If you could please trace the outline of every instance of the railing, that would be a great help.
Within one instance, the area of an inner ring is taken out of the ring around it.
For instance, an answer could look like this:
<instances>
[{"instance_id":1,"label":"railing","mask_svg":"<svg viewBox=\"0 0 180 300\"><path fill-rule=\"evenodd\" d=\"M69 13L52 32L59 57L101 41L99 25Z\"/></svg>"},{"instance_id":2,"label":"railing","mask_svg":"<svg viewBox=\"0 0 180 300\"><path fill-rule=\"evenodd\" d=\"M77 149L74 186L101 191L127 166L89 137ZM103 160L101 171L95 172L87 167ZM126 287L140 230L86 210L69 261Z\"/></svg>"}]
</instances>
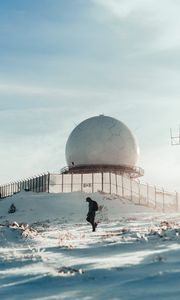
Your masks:
<instances>
[{"instance_id":1,"label":"railing","mask_svg":"<svg viewBox=\"0 0 180 300\"><path fill-rule=\"evenodd\" d=\"M1 198L5 198L10 196L23 190L27 191L40 192L48 192L49 190L49 173L45 173L43 174L42 174L34 176L28 178L13 182L3 185L0 186L0 196Z\"/></svg>"},{"instance_id":2,"label":"railing","mask_svg":"<svg viewBox=\"0 0 180 300\"><path fill-rule=\"evenodd\" d=\"M100 172L102 173L64 174L53 174L47 173L36 176L4 185L0 186L1 199L10 196L23 190L27 191L40 192L60 193L73 192L78 192L93 193L98 192L117 195L125 199L127 199L138 205L142 205L156 209L157 211L166 212L178 212L180 205L180 198L178 192L169 192L161 188L140 182L125 175L108 172Z\"/></svg>"},{"instance_id":3,"label":"railing","mask_svg":"<svg viewBox=\"0 0 180 300\"><path fill-rule=\"evenodd\" d=\"M89 173L96 173L109 172L119 174L128 174L128 176L132 178L136 178L140 177L144 175L144 170L141 168L136 166L124 165L108 165L100 164L102 165L95 164L97 165L79 165L65 166L65 167L61 169L60 173L63 174L75 174L84 173L82 174Z\"/></svg>"},{"instance_id":4,"label":"railing","mask_svg":"<svg viewBox=\"0 0 180 300\"><path fill-rule=\"evenodd\" d=\"M114 194L131 201L138 205L142 205L156 209L157 211L166 212L175 212L179 210L180 204L180 198L178 192L169 192L159 187L150 185L145 183L141 183L137 180L133 179L126 175L122 175L114 173L108 172L101 172L103 173L63 174L50 174L49 192L53 193L76 192L80 191L81 192L91 193L100 192L110 194Z\"/></svg>"}]
</instances>

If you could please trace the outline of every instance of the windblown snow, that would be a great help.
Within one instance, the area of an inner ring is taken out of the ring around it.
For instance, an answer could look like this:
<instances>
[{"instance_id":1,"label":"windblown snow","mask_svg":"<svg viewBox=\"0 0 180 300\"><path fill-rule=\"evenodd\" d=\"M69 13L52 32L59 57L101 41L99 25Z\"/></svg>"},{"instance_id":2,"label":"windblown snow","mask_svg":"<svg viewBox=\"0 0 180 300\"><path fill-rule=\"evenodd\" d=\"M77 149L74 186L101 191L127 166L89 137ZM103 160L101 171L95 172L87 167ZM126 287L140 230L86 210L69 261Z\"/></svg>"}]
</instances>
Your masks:
<instances>
[{"instance_id":1,"label":"windblown snow","mask_svg":"<svg viewBox=\"0 0 180 300\"><path fill-rule=\"evenodd\" d=\"M100 210L95 214L98 225L96 232L92 232L91 226L86 222L86 216L88 209L88 205L85 200L88 194L78 193L57 194L22 192L13 196L0 201L0 300L35 299L39 300L70 299L103 299L121 299L125 300L138 299L158 299L179 300L180 289L179 285L180 269L179 265L180 251L180 228L179 215L160 214L153 210L142 206L135 205L130 201L113 196L99 193L89 195L98 202ZM16 213L7 213L12 203L16 206Z\"/></svg>"}]
</instances>

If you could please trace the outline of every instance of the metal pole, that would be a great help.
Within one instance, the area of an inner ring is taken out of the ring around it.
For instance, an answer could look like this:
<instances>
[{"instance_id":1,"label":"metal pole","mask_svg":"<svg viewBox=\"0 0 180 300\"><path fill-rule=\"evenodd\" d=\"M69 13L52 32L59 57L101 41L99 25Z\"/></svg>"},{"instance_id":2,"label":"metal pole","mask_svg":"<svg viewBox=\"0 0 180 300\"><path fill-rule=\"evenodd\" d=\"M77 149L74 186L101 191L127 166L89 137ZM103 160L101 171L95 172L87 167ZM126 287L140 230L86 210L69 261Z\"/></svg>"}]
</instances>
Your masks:
<instances>
[{"instance_id":1,"label":"metal pole","mask_svg":"<svg viewBox=\"0 0 180 300\"><path fill-rule=\"evenodd\" d=\"M149 206L149 185L147 183L147 206Z\"/></svg>"},{"instance_id":2,"label":"metal pole","mask_svg":"<svg viewBox=\"0 0 180 300\"><path fill-rule=\"evenodd\" d=\"M133 200L132 187L132 178L130 178L130 188L131 192L130 190L131 194L131 202Z\"/></svg>"},{"instance_id":3,"label":"metal pole","mask_svg":"<svg viewBox=\"0 0 180 300\"><path fill-rule=\"evenodd\" d=\"M35 192L37 192L37 186L38 182L37 181L37 177L35 177Z\"/></svg>"},{"instance_id":4,"label":"metal pole","mask_svg":"<svg viewBox=\"0 0 180 300\"><path fill-rule=\"evenodd\" d=\"M40 192L44 192L44 174L42 174L41 177L41 185L40 190L41 188Z\"/></svg>"},{"instance_id":5,"label":"metal pole","mask_svg":"<svg viewBox=\"0 0 180 300\"><path fill-rule=\"evenodd\" d=\"M138 187L139 197L139 206L141 203L141 196L140 183L138 183Z\"/></svg>"},{"instance_id":6,"label":"metal pole","mask_svg":"<svg viewBox=\"0 0 180 300\"><path fill-rule=\"evenodd\" d=\"M48 177L47 175L48 183L48 190L47 190L49 194L50 190L50 173L48 171Z\"/></svg>"},{"instance_id":7,"label":"metal pole","mask_svg":"<svg viewBox=\"0 0 180 300\"><path fill-rule=\"evenodd\" d=\"M165 212L165 199L164 188L162 188L163 194L163 212Z\"/></svg>"},{"instance_id":8,"label":"metal pole","mask_svg":"<svg viewBox=\"0 0 180 300\"><path fill-rule=\"evenodd\" d=\"M35 178L33 178L33 193L35 190Z\"/></svg>"},{"instance_id":9,"label":"metal pole","mask_svg":"<svg viewBox=\"0 0 180 300\"><path fill-rule=\"evenodd\" d=\"M92 173L92 193L94 193L94 173Z\"/></svg>"},{"instance_id":10,"label":"metal pole","mask_svg":"<svg viewBox=\"0 0 180 300\"><path fill-rule=\"evenodd\" d=\"M118 191L117 180L117 173L115 173L115 177L116 185L116 195L118 195Z\"/></svg>"},{"instance_id":11,"label":"metal pole","mask_svg":"<svg viewBox=\"0 0 180 300\"><path fill-rule=\"evenodd\" d=\"M18 191L19 193L21 189L20 188L20 181L18 181Z\"/></svg>"},{"instance_id":12,"label":"metal pole","mask_svg":"<svg viewBox=\"0 0 180 300\"><path fill-rule=\"evenodd\" d=\"M73 174L71 172L71 192L73 192Z\"/></svg>"},{"instance_id":13,"label":"metal pole","mask_svg":"<svg viewBox=\"0 0 180 300\"><path fill-rule=\"evenodd\" d=\"M123 174L121 175L122 177L122 196L124 199L124 185Z\"/></svg>"},{"instance_id":14,"label":"metal pole","mask_svg":"<svg viewBox=\"0 0 180 300\"><path fill-rule=\"evenodd\" d=\"M178 200L178 192L176 192L176 211L180 210L179 209Z\"/></svg>"},{"instance_id":15,"label":"metal pole","mask_svg":"<svg viewBox=\"0 0 180 300\"><path fill-rule=\"evenodd\" d=\"M157 205L156 200L157 202L156 195L156 186L154 187L155 189L155 210L157 207Z\"/></svg>"},{"instance_id":16,"label":"metal pole","mask_svg":"<svg viewBox=\"0 0 180 300\"><path fill-rule=\"evenodd\" d=\"M44 192L47 192L47 174L44 174Z\"/></svg>"},{"instance_id":17,"label":"metal pole","mask_svg":"<svg viewBox=\"0 0 180 300\"><path fill-rule=\"evenodd\" d=\"M43 175L41 175L41 179L40 184L41 182L40 187L40 192L43 192Z\"/></svg>"},{"instance_id":18,"label":"metal pole","mask_svg":"<svg viewBox=\"0 0 180 300\"><path fill-rule=\"evenodd\" d=\"M41 176L39 174L38 179L38 192L40 192L41 182Z\"/></svg>"},{"instance_id":19,"label":"metal pole","mask_svg":"<svg viewBox=\"0 0 180 300\"><path fill-rule=\"evenodd\" d=\"M103 171L102 173L102 193L104 190L104 181L103 178L104 180L103 175Z\"/></svg>"},{"instance_id":20,"label":"metal pole","mask_svg":"<svg viewBox=\"0 0 180 300\"><path fill-rule=\"evenodd\" d=\"M83 174L81 172L81 192L83 192Z\"/></svg>"},{"instance_id":21,"label":"metal pole","mask_svg":"<svg viewBox=\"0 0 180 300\"><path fill-rule=\"evenodd\" d=\"M62 193L64 190L64 185L63 187L64 183L64 174L62 174Z\"/></svg>"},{"instance_id":22,"label":"metal pole","mask_svg":"<svg viewBox=\"0 0 180 300\"><path fill-rule=\"evenodd\" d=\"M109 184L110 190L110 195L111 193L111 173L109 173L109 182L110 186Z\"/></svg>"}]
</instances>

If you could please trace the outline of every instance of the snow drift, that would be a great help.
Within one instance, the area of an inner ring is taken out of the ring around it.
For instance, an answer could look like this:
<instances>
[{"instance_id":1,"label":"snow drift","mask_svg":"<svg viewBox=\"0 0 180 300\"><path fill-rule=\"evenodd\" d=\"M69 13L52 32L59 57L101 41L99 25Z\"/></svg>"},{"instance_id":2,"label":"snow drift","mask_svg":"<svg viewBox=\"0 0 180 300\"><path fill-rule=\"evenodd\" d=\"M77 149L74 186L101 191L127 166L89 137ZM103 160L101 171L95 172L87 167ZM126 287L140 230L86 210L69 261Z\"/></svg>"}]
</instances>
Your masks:
<instances>
[{"instance_id":1,"label":"snow drift","mask_svg":"<svg viewBox=\"0 0 180 300\"><path fill-rule=\"evenodd\" d=\"M121 199L117 196L104 194L100 193L88 194L76 192L72 193L51 194L45 193L39 193L25 192L26 191L13 195L12 197L6 198L0 201L0 222L4 224L6 222L22 222L31 224L37 222L57 220L62 223L84 222L88 209L88 205L85 200L88 195L98 202L99 206L99 210L96 215L99 220L109 221L112 220L117 220L129 214L148 213L152 213L154 209L147 208L143 206L134 205L131 201ZM12 214L8 214L8 210L12 203L14 203L16 207L16 212Z\"/></svg>"},{"instance_id":2,"label":"snow drift","mask_svg":"<svg viewBox=\"0 0 180 300\"><path fill-rule=\"evenodd\" d=\"M148 208L135 205L129 201L111 195L99 194L89 195L100 204L100 210L97 214L97 218L101 221L96 232L92 232L91 226L85 220L88 206L85 200L87 194L76 193L64 194L34 194L30 192L23 192L0 201L0 300L23 300L24 296L28 300L56 300L63 299L70 300L74 299L95 300L110 300L114 299L135 300L143 299L150 300L154 298L161 300L179 300L179 286L180 226L177 222L179 216L159 214ZM9 208L13 202L16 207L16 213L8 213Z\"/></svg>"}]
</instances>

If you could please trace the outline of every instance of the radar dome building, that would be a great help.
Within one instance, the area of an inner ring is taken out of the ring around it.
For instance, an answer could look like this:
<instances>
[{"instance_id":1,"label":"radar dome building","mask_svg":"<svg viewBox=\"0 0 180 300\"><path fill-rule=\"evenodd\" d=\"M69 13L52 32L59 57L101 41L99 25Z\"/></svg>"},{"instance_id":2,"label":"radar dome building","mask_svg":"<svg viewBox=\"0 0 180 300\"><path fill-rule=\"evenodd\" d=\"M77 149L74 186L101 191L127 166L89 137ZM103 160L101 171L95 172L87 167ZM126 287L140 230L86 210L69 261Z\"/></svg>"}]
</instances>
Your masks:
<instances>
[{"instance_id":1,"label":"radar dome building","mask_svg":"<svg viewBox=\"0 0 180 300\"><path fill-rule=\"evenodd\" d=\"M143 175L144 173L142 169L137 167L136 165L139 155L139 148L135 138L129 128L124 124L118 120L108 116L101 115L89 118L80 123L71 133L66 144L66 159L68 167L62 172L67 173L79 173L102 172L107 172L105 171L120 173L120 174L124 173L129 174L130 177L138 177Z\"/></svg>"}]
</instances>

